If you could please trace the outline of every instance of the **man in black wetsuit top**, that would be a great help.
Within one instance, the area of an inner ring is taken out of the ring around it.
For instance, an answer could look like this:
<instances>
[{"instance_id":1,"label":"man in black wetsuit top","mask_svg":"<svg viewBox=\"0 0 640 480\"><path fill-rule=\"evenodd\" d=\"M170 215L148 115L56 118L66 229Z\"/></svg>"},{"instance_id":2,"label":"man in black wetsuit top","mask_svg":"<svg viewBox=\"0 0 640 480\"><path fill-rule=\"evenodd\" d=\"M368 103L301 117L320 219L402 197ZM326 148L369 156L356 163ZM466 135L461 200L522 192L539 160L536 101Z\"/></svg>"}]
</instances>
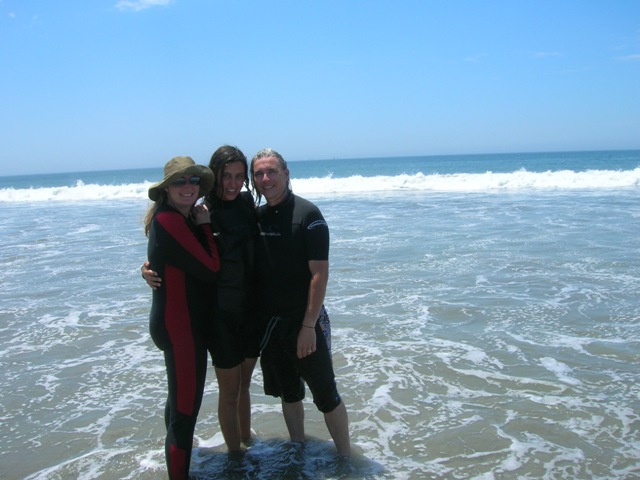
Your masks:
<instances>
[{"instance_id":1,"label":"man in black wetsuit top","mask_svg":"<svg viewBox=\"0 0 640 480\"><path fill-rule=\"evenodd\" d=\"M340 455L350 455L350 446L347 410L337 390L329 346L320 324L327 316L323 305L329 273L328 257L329 249L329 234L328 227L319 209L310 202L296 195L291 191L287 164L279 152L265 148L256 154L250 165L252 183L259 200L264 197L267 203L258 209L261 239L256 244L256 274L259 280L260 306L268 323L262 345L261 362L265 394L281 398L284 417L292 442L304 442L304 409L302 403L305 393L304 382L309 386L316 407L324 414L326 424Z\"/></svg>"}]
</instances>

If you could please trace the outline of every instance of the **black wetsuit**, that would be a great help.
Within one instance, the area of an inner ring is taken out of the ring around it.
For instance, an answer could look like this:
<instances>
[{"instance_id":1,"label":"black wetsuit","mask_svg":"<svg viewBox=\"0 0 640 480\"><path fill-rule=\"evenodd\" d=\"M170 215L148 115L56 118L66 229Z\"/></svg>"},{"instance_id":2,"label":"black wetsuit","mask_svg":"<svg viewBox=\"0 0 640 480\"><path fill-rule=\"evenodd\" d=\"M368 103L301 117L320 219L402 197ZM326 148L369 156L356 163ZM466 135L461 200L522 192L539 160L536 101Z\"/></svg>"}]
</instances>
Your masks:
<instances>
[{"instance_id":1,"label":"black wetsuit","mask_svg":"<svg viewBox=\"0 0 640 480\"><path fill-rule=\"evenodd\" d=\"M256 325L253 301L255 240L257 236L257 216L252 196L247 192L241 192L234 200L221 202L211 208L211 223L221 260L221 265L217 285L217 298L214 318L207 342L214 366L227 369L237 366L247 358L257 358L259 354L259 345L261 334Z\"/></svg>"},{"instance_id":2,"label":"black wetsuit","mask_svg":"<svg viewBox=\"0 0 640 480\"><path fill-rule=\"evenodd\" d=\"M207 351L205 342L206 324L211 321L213 309L213 298L219 263L218 253L209 224L196 226L175 209L167 205L161 205L154 217L149 233L148 256L151 266L163 280L161 287L153 291L153 301L150 316L150 333L155 344L164 353L168 384L168 397L165 410L166 431L165 452L170 479L187 479L191 454L194 430L203 395L207 364Z\"/></svg>"},{"instance_id":3,"label":"black wetsuit","mask_svg":"<svg viewBox=\"0 0 640 480\"><path fill-rule=\"evenodd\" d=\"M316 322L316 352L302 359L297 358L297 340L307 305L311 276L308 261L328 261L329 249L329 232L328 227L319 209L312 203L291 193L283 202L275 206L264 205L258 209L261 239L256 245L256 274L259 279L261 299L260 306L268 320L261 358L265 394L280 397L286 402L291 403L304 399L304 380L311 390L316 406L324 413L331 412L341 401L337 391L329 347L323 333L320 321ZM320 316L327 316L323 306Z\"/></svg>"}]
</instances>

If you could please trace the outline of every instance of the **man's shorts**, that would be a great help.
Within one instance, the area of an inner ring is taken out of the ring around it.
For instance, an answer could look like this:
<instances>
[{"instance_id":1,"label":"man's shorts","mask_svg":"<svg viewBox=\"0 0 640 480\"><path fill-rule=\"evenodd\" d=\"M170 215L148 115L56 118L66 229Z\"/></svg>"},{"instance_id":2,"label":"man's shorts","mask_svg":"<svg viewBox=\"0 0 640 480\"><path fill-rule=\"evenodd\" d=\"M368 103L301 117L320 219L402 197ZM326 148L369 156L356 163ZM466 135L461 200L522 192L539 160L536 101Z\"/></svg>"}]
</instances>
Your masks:
<instances>
[{"instance_id":1,"label":"man's shorts","mask_svg":"<svg viewBox=\"0 0 640 480\"><path fill-rule=\"evenodd\" d=\"M341 399L337 391L331 356L323 328L320 321L316 322L316 352L302 359L297 358L297 339L301 326L302 316L291 317L277 316L271 319L269 335L261 353L261 365L263 376L265 394L280 398L287 403L293 403L302 400L305 396L305 381L313 396L313 400L319 410L324 413L328 413L334 410L340 403ZM326 316L325 327L328 322L328 317L323 307L320 317Z\"/></svg>"}]
</instances>

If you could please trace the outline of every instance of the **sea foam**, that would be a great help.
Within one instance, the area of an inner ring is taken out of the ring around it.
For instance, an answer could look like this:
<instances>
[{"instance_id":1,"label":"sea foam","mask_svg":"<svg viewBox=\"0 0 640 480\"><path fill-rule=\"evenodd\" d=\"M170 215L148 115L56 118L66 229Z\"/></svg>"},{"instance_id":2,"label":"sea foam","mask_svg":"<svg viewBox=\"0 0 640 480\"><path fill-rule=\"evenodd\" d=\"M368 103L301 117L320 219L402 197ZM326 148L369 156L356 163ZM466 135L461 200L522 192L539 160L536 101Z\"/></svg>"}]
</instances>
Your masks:
<instances>
[{"instance_id":1,"label":"sea foam","mask_svg":"<svg viewBox=\"0 0 640 480\"><path fill-rule=\"evenodd\" d=\"M498 173L488 172L482 173L426 174L420 173L389 176L365 176L357 175L341 178L327 177L292 178L291 183L295 192L302 195L310 194L321 195L361 194L383 192L478 192L532 190L554 190L638 188L640 184L640 167L633 170L590 170L577 172L569 170L538 172L530 172L523 169L508 173ZM9 188L0 189L0 202L35 202L54 201L75 202L108 200L147 199L147 192L151 182L108 185L96 184L87 184L78 180L73 186L65 186L21 189Z\"/></svg>"}]
</instances>

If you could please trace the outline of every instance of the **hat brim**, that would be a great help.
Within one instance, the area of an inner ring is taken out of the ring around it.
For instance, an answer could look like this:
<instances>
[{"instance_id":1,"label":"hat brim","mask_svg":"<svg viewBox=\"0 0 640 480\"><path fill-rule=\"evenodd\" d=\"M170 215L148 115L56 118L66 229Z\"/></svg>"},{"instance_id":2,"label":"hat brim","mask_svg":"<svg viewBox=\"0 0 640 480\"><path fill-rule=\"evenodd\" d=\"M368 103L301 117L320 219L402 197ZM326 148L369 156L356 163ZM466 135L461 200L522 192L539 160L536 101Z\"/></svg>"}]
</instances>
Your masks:
<instances>
[{"instance_id":1,"label":"hat brim","mask_svg":"<svg viewBox=\"0 0 640 480\"><path fill-rule=\"evenodd\" d=\"M163 190L179 177L187 175L200 177L199 191L198 198L205 196L211 191L214 181L214 176L212 171L208 167L201 165L192 165L184 169L174 173L148 188L148 197L154 202L161 198Z\"/></svg>"}]
</instances>

